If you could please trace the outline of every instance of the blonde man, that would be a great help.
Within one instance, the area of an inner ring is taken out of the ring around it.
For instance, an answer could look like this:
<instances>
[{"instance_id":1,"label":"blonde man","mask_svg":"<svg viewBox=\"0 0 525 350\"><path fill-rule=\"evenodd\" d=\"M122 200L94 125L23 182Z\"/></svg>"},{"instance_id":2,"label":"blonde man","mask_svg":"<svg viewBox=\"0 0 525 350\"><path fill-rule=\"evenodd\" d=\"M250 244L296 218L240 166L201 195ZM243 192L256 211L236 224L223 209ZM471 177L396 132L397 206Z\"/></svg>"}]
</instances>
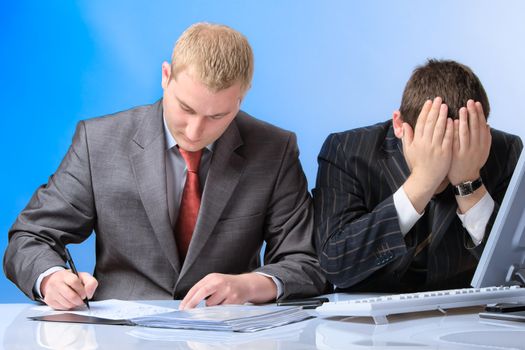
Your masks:
<instances>
[{"instance_id":1,"label":"blonde man","mask_svg":"<svg viewBox=\"0 0 525 350\"><path fill-rule=\"evenodd\" d=\"M163 98L156 103L79 123L70 149L48 184L38 189L9 232L9 243L4 260L5 273L30 298L39 299L56 309L69 309L83 305L83 299L182 299L181 308L192 308L205 298L207 305L250 302L261 303L286 298L319 294L325 283L312 246L312 211L305 178L299 161L295 135L258 120L241 111L240 104L250 86L253 73L253 55L250 45L242 34L226 26L201 23L189 27L176 42L171 63L162 63ZM84 241L94 230L96 234L97 256L94 274L80 273L78 277L67 269L64 260L65 245ZM265 241L264 266L260 266L259 251Z\"/></svg>"}]
</instances>

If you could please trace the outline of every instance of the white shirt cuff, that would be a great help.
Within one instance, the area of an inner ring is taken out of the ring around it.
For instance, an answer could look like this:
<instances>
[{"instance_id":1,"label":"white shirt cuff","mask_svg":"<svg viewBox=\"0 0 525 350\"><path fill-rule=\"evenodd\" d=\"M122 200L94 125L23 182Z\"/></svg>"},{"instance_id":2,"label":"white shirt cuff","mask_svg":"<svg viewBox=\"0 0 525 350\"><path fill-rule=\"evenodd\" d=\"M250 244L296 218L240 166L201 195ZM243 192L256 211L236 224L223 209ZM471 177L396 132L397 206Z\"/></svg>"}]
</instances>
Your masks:
<instances>
[{"instance_id":1,"label":"white shirt cuff","mask_svg":"<svg viewBox=\"0 0 525 350\"><path fill-rule=\"evenodd\" d=\"M410 201L402 186L393 194L393 198L394 204L396 209L400 227L401 233L405 236L415 224L423 215L418 213Z\"/></svg>"},{"instance_id":2,"label":"white shirt cuff","mask_svg":"<svg viewBox=\"0 0 525 350\"><path fill-rule=\"evenodd\" d=\"M276 299L278 299L282 296L283 292L283 283L277 278L273 276L269 275L265 273L259 272L255 272L255 273L271 278L275 284L277 289L277 294Z\"/></svg>"},{"instance_id":3,"label":"white shirt cuff","mask_svg":"<svg viewBox=\"0 0 525 350\"><path fill-rule=\"evenodd\" d=\"M471 237L473 242L477 247L483 240L487 224L491 216L495 206L494 201L487 191L486 194L471 208L463 214L457 213L463 225Z\"/></svg>"},{"instance_id":4,"label":"white shirt cuff","mask_svg":"<svg viewBox=\"0 0 525 350\"><path fill-rule=\"evenodd\" d=\"M38 279L36 280L33 292L37 296L41 299L43 299L40 288L43 279L53 273L59 271L63 270L65 269L61 266L56 266L50 268L39 275Z\"/></svg>"}]
</instances>

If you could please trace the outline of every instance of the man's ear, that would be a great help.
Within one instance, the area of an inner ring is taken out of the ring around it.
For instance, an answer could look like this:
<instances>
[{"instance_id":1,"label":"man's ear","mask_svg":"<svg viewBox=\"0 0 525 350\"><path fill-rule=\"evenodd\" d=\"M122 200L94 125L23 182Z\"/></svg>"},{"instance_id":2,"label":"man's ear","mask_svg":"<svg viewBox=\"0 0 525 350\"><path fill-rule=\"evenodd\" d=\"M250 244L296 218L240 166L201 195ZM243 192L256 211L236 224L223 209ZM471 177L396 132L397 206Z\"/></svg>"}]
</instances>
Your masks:
<instances>
[{"instance_id":1,"label":"man's ear","mask_svg":"<svg viewBox=\"0 0 525 350\"><path fill-rule=\"evenodd\" d=\"M171 77L171 65L167 62L166 61L162 63L162 76L161 85L163 89L166 89L168 84Z\"/></svg>"},{"instance_id":2,"label":"man's ear","mask_svg":"<svg viewBox=\"0 0 525 350\"><path fill-rule=\"evenodd\" d=\"M401 114L399 110L397 110L393 112L392 119L392 123L395 135L398 139L402 139L403 135L403 124L404 122L402 118Z\"/></svg>"}]
</instances>

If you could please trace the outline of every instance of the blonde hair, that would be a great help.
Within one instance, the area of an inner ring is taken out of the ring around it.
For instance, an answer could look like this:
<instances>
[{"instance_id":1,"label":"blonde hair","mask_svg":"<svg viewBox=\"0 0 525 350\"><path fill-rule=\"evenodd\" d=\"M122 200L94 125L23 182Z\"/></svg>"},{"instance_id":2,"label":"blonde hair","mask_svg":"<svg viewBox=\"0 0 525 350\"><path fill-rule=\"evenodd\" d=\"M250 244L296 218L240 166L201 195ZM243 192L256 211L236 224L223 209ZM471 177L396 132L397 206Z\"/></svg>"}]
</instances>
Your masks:
<instances>
[{"instance_id":1,"label":"blonde hair","mask_svg":"<svg viewBox=\"0 0 525 350\"><path fill-rule=\"evenodd\" d=\"M187 68L192 69L192 75L214 92L227 88L239 82L244 93L250 88L253 74L254 61L252 49L244 35L228 26L201 22L194 24L185 30L176 43L172 54L171 67L171 78L176 78L177 74Z\"/></svg>"}]
</instances>

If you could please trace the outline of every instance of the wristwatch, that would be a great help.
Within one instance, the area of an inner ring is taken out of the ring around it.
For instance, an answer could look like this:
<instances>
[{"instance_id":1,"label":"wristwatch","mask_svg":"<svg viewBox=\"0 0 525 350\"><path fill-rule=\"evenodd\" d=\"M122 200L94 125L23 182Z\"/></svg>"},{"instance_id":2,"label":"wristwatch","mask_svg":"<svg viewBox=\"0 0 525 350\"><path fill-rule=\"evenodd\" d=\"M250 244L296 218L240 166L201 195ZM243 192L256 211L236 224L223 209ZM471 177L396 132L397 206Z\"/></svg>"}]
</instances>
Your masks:
<instances>
[{"instance_id":1,"label":"wristwatch","mask_svg":"<svg viewBox=\"0 0 525 350\"><path fill-rule=\"evenodd\" d=\"M482 186L483 182L480 176L479 178L473 181L466 181L459 184L455 186L453 186L455 195L458 196L462 197L470 195L475 191Z\"/></svg>"}]
</instances>

